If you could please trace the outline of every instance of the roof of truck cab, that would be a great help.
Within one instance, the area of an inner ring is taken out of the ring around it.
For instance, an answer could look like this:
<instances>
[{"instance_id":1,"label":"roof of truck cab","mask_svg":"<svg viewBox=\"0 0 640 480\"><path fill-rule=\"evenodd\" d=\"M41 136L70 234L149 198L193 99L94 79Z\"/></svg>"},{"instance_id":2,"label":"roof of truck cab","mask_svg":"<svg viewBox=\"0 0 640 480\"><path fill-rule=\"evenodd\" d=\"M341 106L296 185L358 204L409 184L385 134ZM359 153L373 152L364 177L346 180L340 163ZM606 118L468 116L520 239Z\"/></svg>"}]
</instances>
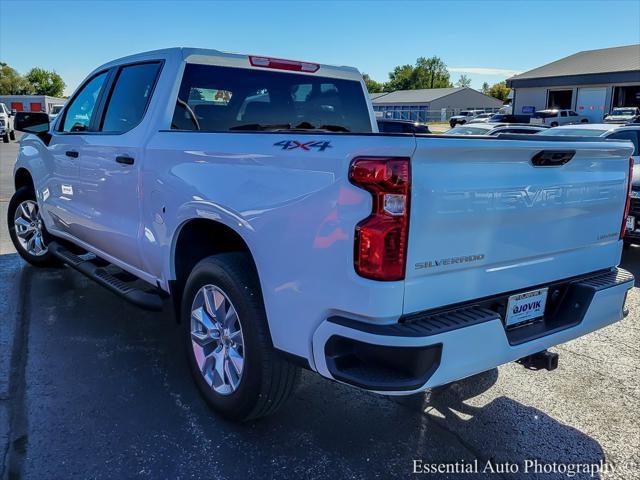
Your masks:
<instances>
[{"instance_id":1,"label":"roof of truck cab","mask_svg":"<svg viewBox=\"0 0 640 480\"><path fill-rule=\"evenodd\" d=\"M101 65L96 71L126 63L156 59L180 58L188 63L206 64L263 70L267 70L268 68L253 66L249 63L249 57L253 56L269 58L282 58L265 55L232 53L213 49L186 47L174 47L170 48L141 52L133 55L122 57ZM345 66L339 66L324 64L310 60L288 59L288 60L319 64L320 68L315 72L286 72L314 76L326 76L356 80L361 80L361 74L355 67Z\"/></svg>"}]
</instances>

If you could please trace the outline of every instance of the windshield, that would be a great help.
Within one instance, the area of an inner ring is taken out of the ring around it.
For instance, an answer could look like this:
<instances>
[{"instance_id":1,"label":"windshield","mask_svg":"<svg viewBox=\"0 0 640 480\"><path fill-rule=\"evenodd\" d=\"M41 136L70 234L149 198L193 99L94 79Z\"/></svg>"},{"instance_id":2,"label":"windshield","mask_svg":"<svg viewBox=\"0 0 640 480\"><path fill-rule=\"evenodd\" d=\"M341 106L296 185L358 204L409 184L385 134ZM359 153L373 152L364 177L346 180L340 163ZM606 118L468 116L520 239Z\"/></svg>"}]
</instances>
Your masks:
<instances>
[{"instance_id":1,"label":"windshield","mask_svg":"<svg viewBox=\"0 0 640 480\"><path fill-rule=\"evenodd\" d=\"M539 135L554 136L575 136L596 137L600 136L609 130L590 129L580 128L553 128L551 129L544 130L537 134Z\"/></svg>"},{"instance_id":2,"label":"windshield","mask_svg":"<svg viewBox=\"0 0 640 480\"><path fill-rule=\"evenodd\" d=\"M473 127L469 126L459 126L449 130L445 132L445 134L454 135L485 135L489 130L489 129Z\"/></svg>"},{"instance_id":3,"label":"windshield","mask_svg":"<svg viewBox=\"0 0 640 480\"><path fill-rule=\"evenodd\" d=\"M612 115L621 115L619 116L626 115L634 115L635 113L636 112L632 109L621 109L615 108L612 113Z\"/></svg>"},{"instance_id":4,"label":"windshield","mask_svg":"<svg viewBox=\"0 0 640 480\"><path fill-rule=\"evenodd\" d=\"M297 129L302 130L326 130L336 132L371 133L372 128L364 91L358 81L298 74L272 70L247 69L195 64L187 64L185 69L172 122L171 129L213 131L269 131Z\"/></svg>"}]
</instances>

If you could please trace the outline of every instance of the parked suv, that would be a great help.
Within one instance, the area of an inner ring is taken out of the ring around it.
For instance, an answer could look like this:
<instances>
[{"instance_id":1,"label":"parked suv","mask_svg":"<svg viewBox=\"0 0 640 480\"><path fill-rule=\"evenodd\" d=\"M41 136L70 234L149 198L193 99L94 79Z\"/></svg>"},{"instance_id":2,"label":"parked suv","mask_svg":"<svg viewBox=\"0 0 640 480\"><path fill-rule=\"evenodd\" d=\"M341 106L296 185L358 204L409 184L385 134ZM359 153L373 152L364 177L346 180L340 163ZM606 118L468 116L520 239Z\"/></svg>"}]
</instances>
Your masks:
<instances>
[{"instance_id":1,"label":"parked suv","mask_svg":"<svg viewBox=\"0 0 640 480\"><path fill-rule=\"evenodd\" d=\"M555 127L561 125L581 123L588 123L589 121L588 117L579 115L574 110L568 110L550 109L548 110L541 110L532 114L530 121L531 124L540 124L547 125L551 127Z\"/></svg>"},{"instance_id":2,"label":"parked suv","mask_svg":"<svg viewBox=\"0 0 640 480\"><path fill-rule=\"evenodd\" d=\"M15 140L15 136L14 123L13 113L8 109L4 103L0 103L0 134L4 143L9 143L10 140Z\"/></svg>"},{"instance_id":3,"label":"parked suv","mask_svg":"<svg viewBox=\"0 0 640 480\"><path fill-rule=\"evenodd\" d=\"M69 266L142 308L160 309L173 304L193 377L204 398L221 414L240 421L263 416L282 406L295 384L300 366L330 379L368 391L407 396L518 360L531 368L554 369L558 358L545 350L620 320L633 276L618 267L622 248L621 229L628 201L630 143L599 140L552 141L537 134L510 139L488 137L379 134L364 82L357 69L199 49L177 48L148 52L116 60L95 69L79 87L52 124L45 112L19 112L15 126L24 133L14 171L15 192L7 208L10 236L21 258L39 267Z\"/></svg>"}]
</instances>

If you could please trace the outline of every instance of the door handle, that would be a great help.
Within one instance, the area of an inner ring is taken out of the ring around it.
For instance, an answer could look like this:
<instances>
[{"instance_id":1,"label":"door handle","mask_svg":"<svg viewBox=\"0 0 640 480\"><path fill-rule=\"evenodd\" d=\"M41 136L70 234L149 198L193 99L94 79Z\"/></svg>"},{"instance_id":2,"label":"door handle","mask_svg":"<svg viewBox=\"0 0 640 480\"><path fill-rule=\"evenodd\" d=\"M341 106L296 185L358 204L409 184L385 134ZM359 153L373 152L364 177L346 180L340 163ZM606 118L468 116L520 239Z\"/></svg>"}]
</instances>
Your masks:
<instances>
[{"instance_id":1,"label":"door handle","mask_svg":"<svg viewBox=\"0 0 640 480\"><path fill-rule=\"evenodd\" d=\"M117 156L116 158L116 162L127 165L133 165L134 163L134 158L124 155L122 156Z\"/></svg>"},{"instance_id":2,"label":"door handle","mask_svg":"<svg viewBox=\"0 0 640 480\"><path fill-rule=\"evenodd\" d=\"M65 155L72 158L78 158L79 154L77 151L71 150L65 152Z\"/></svg>"}]
</instances>

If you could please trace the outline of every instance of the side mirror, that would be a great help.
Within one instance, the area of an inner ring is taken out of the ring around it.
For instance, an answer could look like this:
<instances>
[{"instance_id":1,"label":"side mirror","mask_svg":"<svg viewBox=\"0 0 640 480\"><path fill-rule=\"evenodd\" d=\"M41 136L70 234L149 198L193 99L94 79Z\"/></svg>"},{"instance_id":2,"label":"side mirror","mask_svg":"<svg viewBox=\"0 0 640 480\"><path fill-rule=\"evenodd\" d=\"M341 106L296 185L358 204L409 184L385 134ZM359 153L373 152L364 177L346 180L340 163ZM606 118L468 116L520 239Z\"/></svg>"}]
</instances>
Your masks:
<instances>
[{"instance_id":1,"label":"side mirror","mask_svg":"<svg viewBox=\"0 0 640 480\"><path fill-rule=\"evenodd\" d=\"M45 144L49 143L51 137L49 133L50 124L48 114L45 112L17 112L15 116L14 125L15 130L34 134L40 138Z\"/></svg>"}]
</instances>

